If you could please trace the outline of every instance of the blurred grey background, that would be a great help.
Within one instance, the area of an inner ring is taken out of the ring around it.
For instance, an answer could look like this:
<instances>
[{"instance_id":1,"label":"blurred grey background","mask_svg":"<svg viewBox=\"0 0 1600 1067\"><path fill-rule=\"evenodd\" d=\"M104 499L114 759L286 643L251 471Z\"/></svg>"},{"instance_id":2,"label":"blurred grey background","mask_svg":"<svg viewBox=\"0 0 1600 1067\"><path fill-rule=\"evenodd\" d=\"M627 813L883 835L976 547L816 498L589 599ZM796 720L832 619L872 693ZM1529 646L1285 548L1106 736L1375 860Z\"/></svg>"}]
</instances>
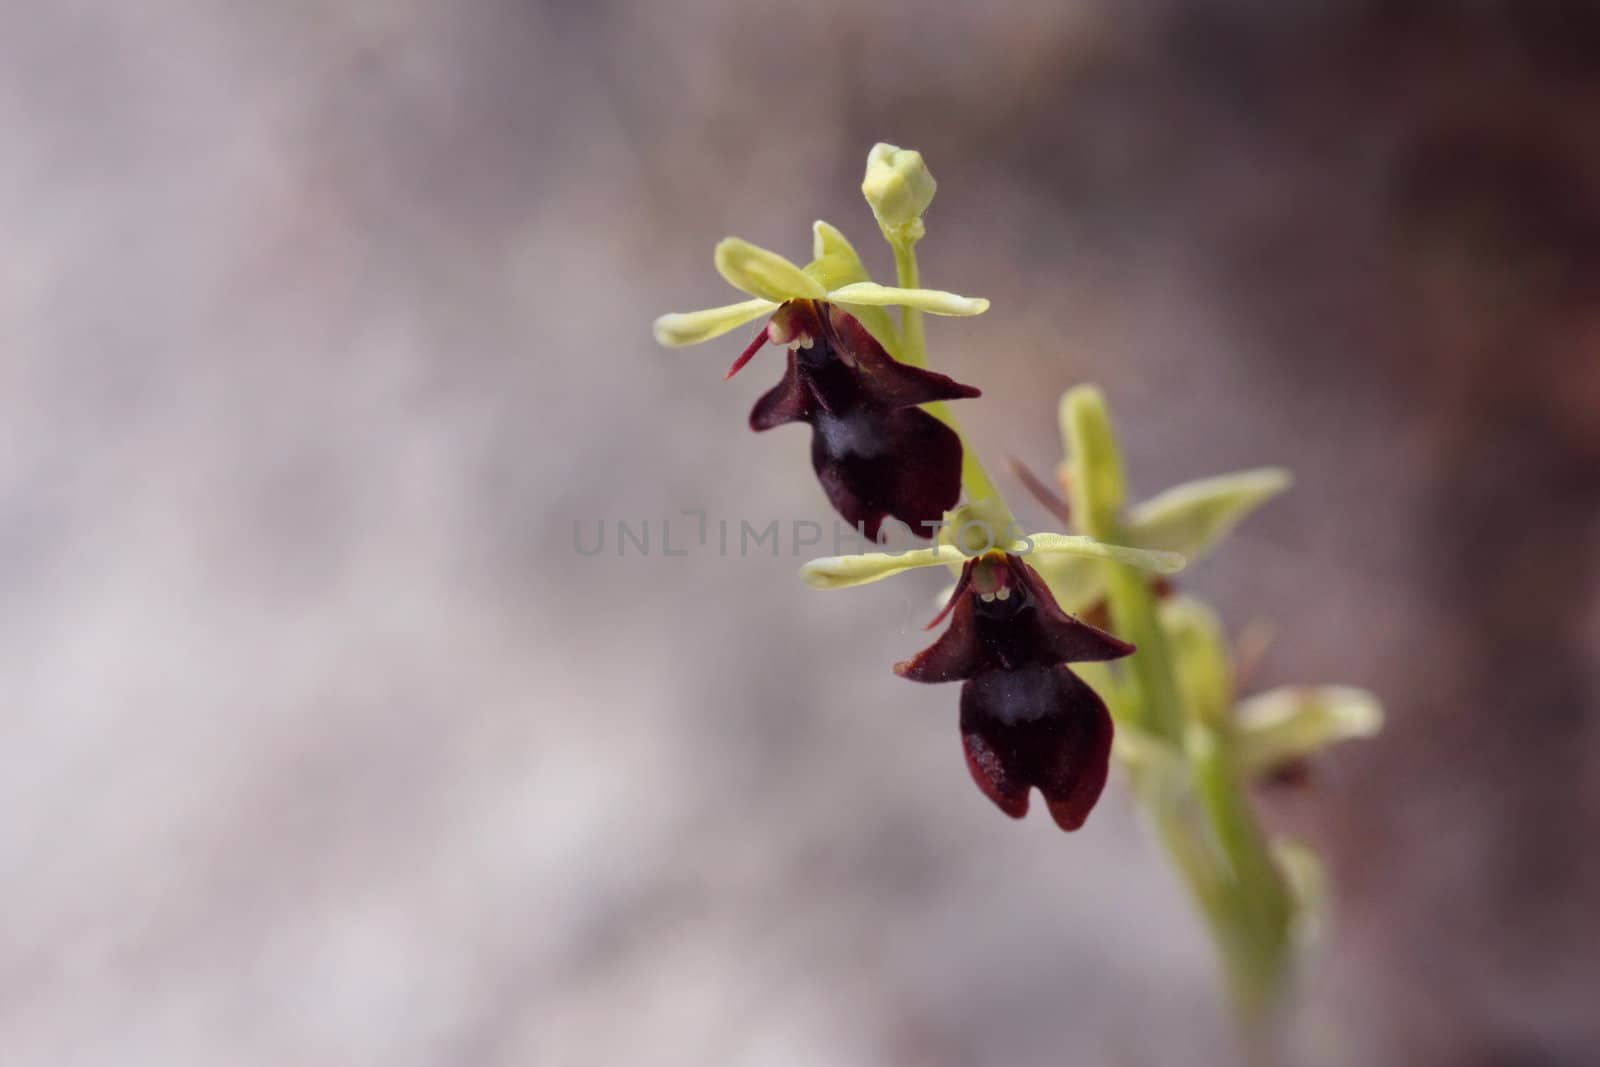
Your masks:
<instances>
[{"instance_id":1,"label":"blurred grey background","mask_svg":"<svg viewBox=\"0 0 1600 1067\"><path fill-rule=\"evenodd\" d=\"M1203 933L1116 781L1085 831L1065 838L1039 813L1017 825L997 814L967 780L956 733L956 689L906 686L888 667L923 644L936 574L824 596L799 585L793 557L576 553L573 521L829 518L796 429L752 437L743 418L777 361L720 381L743 335L669 354L650 343L652 317L730 298L709 264L713 241L733 232L804 260L814 217L842 225L883 277L891 268L856 185L876 139L921 148L942 183L923 249L928 282L995 301L985 318L931 324L936 363L986 391L966 415L984 454L1051 467L1057 392L1098 380L1116 408L1137 490L1265 462L1293 467L1299 483L1186 580L1236 628L1265 620L1278 634L1257 681L1366 684L1390 705L1388 732L1317 762L1308 787L1260 797L1272 824L1323 849L1336 883L1332 924L1271 1053L1288 1064L1570 1065L1595 1062L1600 820L1600 14L1581 3L998 2L963 9L877 4L150 0L144 4L7 4L0 44L0 900L0 1063L169 1064L1229 1064L1237 1061Z\"/></svg>"}]
</instances>

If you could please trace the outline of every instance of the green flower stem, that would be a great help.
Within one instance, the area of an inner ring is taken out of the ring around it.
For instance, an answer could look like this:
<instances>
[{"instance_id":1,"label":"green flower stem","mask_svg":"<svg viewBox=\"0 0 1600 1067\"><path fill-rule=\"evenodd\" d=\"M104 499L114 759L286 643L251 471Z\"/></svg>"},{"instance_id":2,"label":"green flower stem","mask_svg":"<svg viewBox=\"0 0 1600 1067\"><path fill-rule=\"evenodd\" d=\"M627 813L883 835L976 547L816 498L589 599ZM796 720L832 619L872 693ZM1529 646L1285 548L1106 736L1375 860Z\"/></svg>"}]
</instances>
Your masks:
<instances>
[{"instance_id":1,"label":"green flower stem","mask_svg":"<svg viewBox=\"0 0 1600 1067\"><path fill-rule=\"evenodd\" d=\"M902 307L901 339L905 353L905 361L920 368L925 368L927 364L927 350L923 314L920 310L909 307ZM902 288L921 288L919 267L915 251L915 238L901 239L885 231L893 252L896 267L897 285Z\"/></svg>"},{"instance_id":2,"label":"green flower stem","mask_svg":"<svg viewBox=\"0 0 1600 1067\"><path fill-rule=\"evenodd\" d=\"M1159 623L1155 602L1148 581L1131 567L1117 563L1107 567L1107 596L1113 631L1139 648L1128 662L1136 725L1178 747L1182 744L1183 711L1165 633ZM1091 537L1113 544L1122 544L1120 524L1109 524L1103 527L1085 530Z\"/></svg>"},{"instance_id":3,"label":"green flower stem","mask_svg":"<svg viewBox=\"0 0 1600 1067\"><path fill-rule=\"evenodd\" d=\"M1233 890L1228 896L1232 921L1216 932L1230 941L1230 979L1236 1004L1247 1018L1257 1018L1271 1005L1289 959L1292 900L1253 811L1248 806L1241 781L1227 747L1210 727L1195 725L1189 745L1198 793L1221 851L1231 871Z\"/></svg>"},{"instance_id":4,"label":"green flower stem","mask_svg":"<svg viewBox=\"0 0 1600 1067\"><path fill-rule=\"evenodd\" d=\"M962 484L968 500L982 508L982 516L997 532L1013 529L1014 518L993 478L945 402L937 401L924 405L924 409L954 430L963 443ZM904 305L901 309L900 357L903 362L918 368L927 369L928 360L923 311ZM920 288L920 273L915 251L916 237L884 228L884 235L893 250L897 275L897 285L903 288Z\"/></svg>"},{"instance_id":5,"label":"green flower stem","mask_svg":"<svg viewBox=\"0 0 1600 1067\"><path fill-rule=\"evenodd\" d=\"M1124 564L1106 564L1107 599L1113 631L1139 648L1126 662L1120 706L1129 722L1184 756L1182 764L1157 763L1131 768L1137 794L1154 821L1161 841L1186 880L1210 927L1226 967L1230 989L1242 1019L1253 1024L1273 1002L1283 983L1288 960L1292 904L1288 889L1248 801L1231 752L1232 735L1207 724L1200 709L1187 708L1150 581ZM1112 544L1125 543L1123 465L1103 396L1093 387L1080 387L1063 397L1061 423L1070 461L1069 484L1072 512L1085 534Z\"/></svg>"},{"instance_id":6,"label":"green flower stem","mask_svg":"<svg viewBox=\"0 0 1600 1067\"><path fill-rule=\"evenodd\" d=\"M1106 569L1107 598L1114 631L1140 649L1128 662L1131 687L1130 702L1135 725L1181 750L1183 710L1165 634L1159 620L1155 598L1146 579L1131 568L1117 564ZM1084 533L1105 543L1122 544L1127 536L1122 518L1126 494L1121 455L1099 390L1084 388L1071 391L1063 401L1062 421L1072 466L1069 490L1071 511Z\"/></svg>"}]
</instances>

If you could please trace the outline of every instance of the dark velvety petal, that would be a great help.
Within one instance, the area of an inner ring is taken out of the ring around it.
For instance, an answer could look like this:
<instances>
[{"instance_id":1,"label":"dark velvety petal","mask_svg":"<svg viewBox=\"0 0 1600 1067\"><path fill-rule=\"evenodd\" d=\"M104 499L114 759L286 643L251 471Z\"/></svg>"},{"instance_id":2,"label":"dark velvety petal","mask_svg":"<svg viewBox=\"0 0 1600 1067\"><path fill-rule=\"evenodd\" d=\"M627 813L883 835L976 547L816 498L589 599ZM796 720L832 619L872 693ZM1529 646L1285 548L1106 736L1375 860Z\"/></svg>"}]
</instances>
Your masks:
<instances>
[{"instance_id":1,"label":"dark velvety petal","mask_svg":"<svg viewBox=\"0 0 1600 1067\"><path fill-rule=\"evenodd\" d=\"M811 421L814 407L811 394L797 366L796 354L792 350L788 355L786 371L778 384L758 399L751 412L749 422L752 429L758 432L796 421Z\"/></svg>"},{"instance_id":2,"label":"dark velvety petal","mask_svg":"<svg viewBox=\"0 0 1600 1067\"><path fill-rule=\"evenodd\" d=\"M906 525L916 536L931 537L945 511L954 506L960 496L962 446L957 434L933 417L915 408L890 412L860 411L841 417L813 409L813 467L832 505L848 521L863 526L869 539L877 540L882 521L889 515Z\"/></svg>"},{"instance_id":3,"label":"dark velvety petal","mask_svg":"<svg viewBox=\"0 0 1600 1067\"><path fill-rule=\"evenodd\" d=\"M983 673L962 685L961 730L969 769L977 785L1001 810L1018 819L1028 810L1030 788L1039 787L1058 826L1070 832L1082 826L1100 796L1107 778L1113 733L1111 719L1101 699L1067 668L1034 666L1015 671Z\"/></svg>"},{"instance_id":4,"label":"dark velvety petal","mask_svg":"<svg viewBox=\"0 0 1600 1067\"><path fill-rule=\"evenodd\" d=\"M1039 660L1052 663L1105 661L1121 658L1135 652L1135 646L1062 611L1044 580L1019 557L1007 554L1007 563L1016 582L1027 591L1035 612L1034 639Z\"/></svg>"},{"instance_id":5,"label":"dark velvety petal","mask_svg":"<svg viewBox=\"0 0 1600 1067\"><path fill-rule=\"evenodd\" d=\"M853 382L859 394L848 407L867 407L883 410L912 406L934 401L978 397L982 393L977 388L959 383L945 375L913 367L895 360L859 321L835 305L827 305L828 320L838 357L854 369ZM833 403L830 398L829 407L838 410L847 405Z\"/></svg>"},{"instance_id":6,"label":"dark velvety petal","mask_svg":"<svg viewBox=\"0 0 1600 1067\"><path fill-rule=\"evenodd\" d=\"M1014 671L1031 666L1052 666L1069 662L1116 659L1133 652L1135 647L1062 612L1042 579L1013 554L990 553L968 561L946 611L952 615L951 624L934 645L896 667L898 674L916 681L935 682L962 680L991 671Z\"/></svg>"},{"instance_id":7,"label":"dark velvety petal","mask_svg":"<svg viewBox=\"0 0 1600 1067\"><path fill-rule=\"evenodd\" d=\"M950 625L933 644L908 660L895 664L894 673L910 680L927 683L939 683L969 679L982 668L983 660L976 630L974 601L969 592L972 572L977 559L967 560L947 606L930 625L936 625L948 612L951 617Z\"/></svg>"}]
</instances>

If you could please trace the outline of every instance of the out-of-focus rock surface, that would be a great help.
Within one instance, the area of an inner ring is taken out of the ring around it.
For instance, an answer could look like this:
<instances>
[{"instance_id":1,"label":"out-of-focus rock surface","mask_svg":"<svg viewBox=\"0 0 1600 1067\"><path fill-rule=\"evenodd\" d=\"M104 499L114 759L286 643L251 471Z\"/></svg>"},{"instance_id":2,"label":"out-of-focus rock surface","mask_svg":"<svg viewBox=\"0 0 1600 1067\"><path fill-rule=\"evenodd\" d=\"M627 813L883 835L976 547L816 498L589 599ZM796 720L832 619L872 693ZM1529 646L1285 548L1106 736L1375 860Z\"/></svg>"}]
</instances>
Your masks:
<instances>
[{"instance_id":1,"label":"out-of-focus rock surface","mask_svg":"<svg viewBox=\"0 0 1600 1067\"><path fill-rule=\"evenodd\" d=\"M866 149L878 138L921 147L941 181L923 264L931 284L993 298L988 317L930 325L936 360L986 391L968 418L986 454L1054 462L1054 394L1079 380L1101 381L1117 409L1137 489L1262 462L1292 466L1299 483L1186 581L1239 625L1267 619L1278 635L1258 679L1371 685L1391 707L1387 734L1319 761L1309 790L1263 797L1273 822L1325 849L1337 884L1335 920L1276 1053L1290 1064L1580 1064L1596 1048L1597 918L1600 404L1600 30L1581 4L1291 4L997 4L934 16L913 5L295 3L153 0L139 5L10 5L0 45L0 789L0 1059L9 1064L1233 1064L1204 934L1115 783L1083 833L1001 818L967 782L955 727L956 689L905 686L888 665L921 646L937 575L822 596L800 587L788 523L827 517L798 429L752 438L742 421L776 359L721 383L737 338L668 354L649 343L653 315L725 300L709 249L732 231L803 259L815 216L840 223L886 273L857 184ZM786 526L780 553L662 555L659 522L684 510ZM655 523L652 553L616 555L616 522ZM595 557L574 550L575 520L614 535Z\"/></svg>"}]
</instances>

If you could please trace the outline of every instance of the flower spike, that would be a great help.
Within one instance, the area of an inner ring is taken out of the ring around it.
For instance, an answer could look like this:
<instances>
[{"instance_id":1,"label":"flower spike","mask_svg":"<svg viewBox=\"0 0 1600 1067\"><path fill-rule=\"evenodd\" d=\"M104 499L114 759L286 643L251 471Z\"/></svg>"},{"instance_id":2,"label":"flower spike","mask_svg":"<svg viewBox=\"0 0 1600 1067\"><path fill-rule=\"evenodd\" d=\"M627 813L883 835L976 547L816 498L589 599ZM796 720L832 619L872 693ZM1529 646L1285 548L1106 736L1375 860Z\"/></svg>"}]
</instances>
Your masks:
<instances>
[{"instance_id":1,"label":"flower spike","mask_svg":"<svg viewBox=\"0 0 1600 1067\"><path fill-rule=\"evenodd\" d=\"M960 683L959 725L966 766L979 791L1013 819L1025 816L1036 788L1062 831L1084 826L1104 788L1112 755L1120 756L1221 947L1235 998L1246 1020L1262 1019L1287 975L1291 948L1313 926L1325 876L1309 851L1269 836L1250 805L1250 781L1277 779L1328 745L1377 732L1384 713L1373 693L1339 686L1284 688L1239 700L1251 657L1231 649L1220 617L1161 578L1212 550L1255 508L1290 485L1288 473L1271 467L1190 482L1133 506L1109 410L1097 386L1081 385L1062 395L1058 415L1065 449L1060 496L1013 460L1014 471L1063 528L1083 532L1024 535L987 467L961 433L948 401L979 396L979 390L931 371L924 315L969 316L987 312L990 301L922 287L916 252L938 184L919 152L880 142L871 149L861 191L894 257L894 285L878 285L843 232L820 219L813 225L812 259L804 265L734 236L715 245L715 269L746 298L721 307L658 317L652 331L663 347L699 344L760 321L760 330L726 370L731 379L771 343L784 363L782 378L755 401L747 422L758 433L794 422L809 425L812 467L832 507L874 542L890 517L917 533L939 532L930 548L819 558L800 568L804 581L822 590L866 584L917 568L945 567L956 577L928 628L933 643L893 667L898 676L921 683Z\"/></svg>"}]
</instances>

